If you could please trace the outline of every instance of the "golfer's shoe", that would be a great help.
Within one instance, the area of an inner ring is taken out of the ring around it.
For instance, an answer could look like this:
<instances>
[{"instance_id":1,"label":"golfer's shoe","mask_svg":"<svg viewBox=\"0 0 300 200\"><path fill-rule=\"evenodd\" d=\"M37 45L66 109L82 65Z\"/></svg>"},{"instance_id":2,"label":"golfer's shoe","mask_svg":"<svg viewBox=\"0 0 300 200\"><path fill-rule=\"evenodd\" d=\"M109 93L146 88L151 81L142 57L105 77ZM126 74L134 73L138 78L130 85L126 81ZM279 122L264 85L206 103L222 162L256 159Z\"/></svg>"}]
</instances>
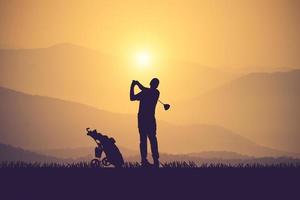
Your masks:
<instances>
[{"instance_id":1,"label":"golfer's shoe","mask_svg":"<svg viewBox=\"0 0 300 200\"><path fill-rule=\"evenodd\" d=\"M159 160L157 159L158 160L154 160L153 168L154 167L155 168L159 168L160 164Z\"/></svg>"},{"instance_id":2,"label":"golfer's shoe","mask_svg":"<svg viewBox=\"0 0 300 200\"><path fill-rule=\"evenodd\" d=\"M148 168L153 167L153 163L152 165L148 160L145 160L141 162L141 167L146 168Z\"/></svg>"}]
</instances>

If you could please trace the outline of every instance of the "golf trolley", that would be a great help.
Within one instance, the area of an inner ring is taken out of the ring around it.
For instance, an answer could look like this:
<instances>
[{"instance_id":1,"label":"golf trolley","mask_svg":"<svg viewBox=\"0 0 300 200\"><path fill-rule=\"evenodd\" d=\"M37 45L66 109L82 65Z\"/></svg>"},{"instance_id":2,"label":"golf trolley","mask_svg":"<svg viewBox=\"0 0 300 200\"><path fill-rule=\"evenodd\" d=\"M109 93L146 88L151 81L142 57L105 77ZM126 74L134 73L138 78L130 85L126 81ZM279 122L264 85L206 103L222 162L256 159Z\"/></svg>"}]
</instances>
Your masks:
<instances>
[{"instance_id":1,"label":"golf trolley","mask_svg":"<svg viewBox=\"0 0 300 200\"><path fill-rule=\"evenodd\" d=\"M97 145L95 149L95 156L96 158L91 160L91 166L95 168L104 166L108 166L113 165L118 168L123 166L124 162L122 155L115 143L117 142L113 139L115 138L110 138L107 136L97 132L97 130L95 130L91 131L88 127L86 130L88 136L92 137L95 141ZM105 157L101 159L103 153L104 151Z\"/></svg>"}]
</instances>

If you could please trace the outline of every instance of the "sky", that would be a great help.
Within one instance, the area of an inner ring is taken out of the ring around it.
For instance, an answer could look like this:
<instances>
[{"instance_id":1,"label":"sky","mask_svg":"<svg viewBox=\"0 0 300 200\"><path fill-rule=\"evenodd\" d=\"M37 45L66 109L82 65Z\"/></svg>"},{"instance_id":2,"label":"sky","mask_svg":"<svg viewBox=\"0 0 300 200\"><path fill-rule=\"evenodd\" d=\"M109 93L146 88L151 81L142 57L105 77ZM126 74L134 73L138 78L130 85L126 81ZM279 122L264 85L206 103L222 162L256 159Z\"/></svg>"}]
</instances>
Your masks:
<instances>
[{"instance_id":1,"label":"sky","mask_svg":"<svg viewBox=\"0 0 300 200\"><path fill-rule=\"evenodd\" d=\"M290 71L291 68L300 68L299 54L300 50L300 0L126 0L0 0L0 48L26 49L43 48L42 49L18 51L14 50L0 50L0 86L31 94L52 97L88 105L115 113L123 113L122 117L137 113L138 103L129 101L129 88L132 80L138 80L147 87L154 76L160 79L160 100L171 105L171 109L166 112L159 103L157 110L157 119L168 122L160 126L165 133L174 134L168 131L168 123L175 125L205 124L221 126L261 145L293 152L300 152L298 143L299 117L299 71ZM228 135L220 135L223 131L210 126L200 130L194 125L188 127L187 133L211 133L216 130L217 145L221 137L224 144L235 144L226 139ZM280 70L288 73L258 74L248 74L254 72L272 72ZM118 120L118 124L124 124L131 129L137 125ZM121 126L106 124L117 128L115 132L122 132ZM29 107L30 112L23 112L19 115L26 116L33 113ZM72 120L75 115L70 112L70 123L75 124ZM31 118L30 124L37 124L35 118ZM199 140L195 140L195 146L199 145ZM43 122L52 121L46 117ZM78 117L77 121L87 122ZM41 109L43 115L49 113ZM62 120L58 120L60 128ZM104 120L113 120L109 117ZM57 114L55 109L53 116Z\"/></svg>"},{"instance_id":2,"label":"sky","mask_svg":"<svg viewBox=\"0 0 300 200\"><path fill-rule=\"evenodd\" d=\"M170 58L198 63L202 65L214 67L246 68L259 66L264 67L276 68L280 67L299 68L300 34L300 15L299 11L300 1L294 0L198 0L187 0L183 1L171 0L166 1L160 0L147 1L139 0L99 0L95 1L85 0L42 0L0 0L0 48L34 48L47 47L59 43L71 43L95 49L104 53L124 57L130 57L136 52L148 52L155 59L161 59Z\"/></svg>"}]
</instances>

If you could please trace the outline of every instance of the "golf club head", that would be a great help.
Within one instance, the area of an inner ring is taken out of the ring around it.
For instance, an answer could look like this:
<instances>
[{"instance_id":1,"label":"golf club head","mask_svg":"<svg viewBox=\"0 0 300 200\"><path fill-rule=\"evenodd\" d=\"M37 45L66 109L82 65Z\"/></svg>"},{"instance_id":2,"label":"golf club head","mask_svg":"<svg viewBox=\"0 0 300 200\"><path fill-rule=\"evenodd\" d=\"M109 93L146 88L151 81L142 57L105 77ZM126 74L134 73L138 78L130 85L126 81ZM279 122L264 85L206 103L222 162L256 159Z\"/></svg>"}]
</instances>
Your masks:
<instances>
[{"instance_id":1,"label":"golf club head","mask_svg":"<svg viewBox=\"0 0 300 200\"><path fill-rule=\"evenodd\" d=\"M169 110L170 106L169 104L163 104L164 108L166 111Z\"/></svg>"}]
</instances>

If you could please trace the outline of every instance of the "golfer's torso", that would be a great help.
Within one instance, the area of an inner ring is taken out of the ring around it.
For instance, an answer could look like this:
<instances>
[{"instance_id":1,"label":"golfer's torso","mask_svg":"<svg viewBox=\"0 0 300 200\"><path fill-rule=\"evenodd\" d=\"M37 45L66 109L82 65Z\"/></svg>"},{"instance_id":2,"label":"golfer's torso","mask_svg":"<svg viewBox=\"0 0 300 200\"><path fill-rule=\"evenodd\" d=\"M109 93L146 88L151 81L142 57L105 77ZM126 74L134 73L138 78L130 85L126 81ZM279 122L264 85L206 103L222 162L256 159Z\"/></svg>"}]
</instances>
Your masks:
<instances>
[{"instance_id":1,"label":"golfer's torso","mask_svg":"<svg viewBox=\"0 0 300 200\"><path fill-rule=\"evenodd\" d=\"M142 117L149 118L154 117L155 115L155 111L157 103L159 96L159 92L157 89L153 90L152 89L148 89L144 91L143 90L142 95L140 100L138 116L144 118Z\"/></svg>"}]
</instances>

